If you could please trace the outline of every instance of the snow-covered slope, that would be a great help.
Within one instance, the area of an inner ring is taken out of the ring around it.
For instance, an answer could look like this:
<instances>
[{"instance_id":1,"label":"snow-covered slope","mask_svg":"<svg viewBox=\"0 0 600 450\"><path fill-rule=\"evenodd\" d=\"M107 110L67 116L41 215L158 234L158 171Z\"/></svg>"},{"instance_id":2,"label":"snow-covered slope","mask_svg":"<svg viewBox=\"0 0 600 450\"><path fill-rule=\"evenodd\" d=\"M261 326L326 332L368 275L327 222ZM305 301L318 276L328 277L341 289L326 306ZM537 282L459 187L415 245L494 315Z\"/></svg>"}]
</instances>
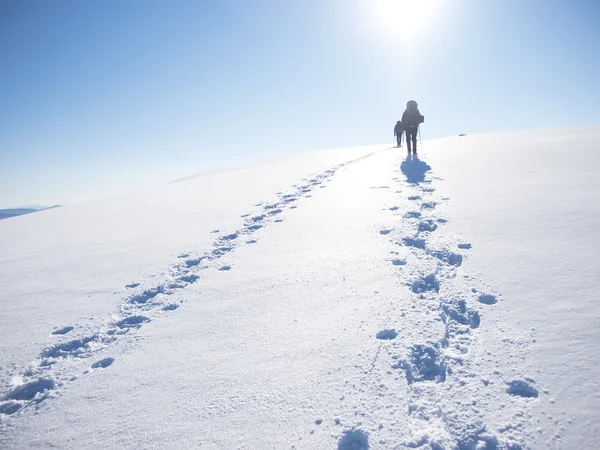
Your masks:
<instances>
[{"instance_id":1,"label":"snow-covered slope","mask_svg":"<svg viewBox=\"0 0 600 450\"><path fill-rule=\"evenodd\" d=\"M153 448L444 449L593 448L600 438L597 384L600 369L595 362L600 325L596 303L600 291L598 187L600 127L579 129L475 135L425 142L419 158L406 157L402 151L384 146L315 152L257 166L193 177L136 195L68 206L0 222L0 411L1 448Z\"/></svg>"}]
</instances>

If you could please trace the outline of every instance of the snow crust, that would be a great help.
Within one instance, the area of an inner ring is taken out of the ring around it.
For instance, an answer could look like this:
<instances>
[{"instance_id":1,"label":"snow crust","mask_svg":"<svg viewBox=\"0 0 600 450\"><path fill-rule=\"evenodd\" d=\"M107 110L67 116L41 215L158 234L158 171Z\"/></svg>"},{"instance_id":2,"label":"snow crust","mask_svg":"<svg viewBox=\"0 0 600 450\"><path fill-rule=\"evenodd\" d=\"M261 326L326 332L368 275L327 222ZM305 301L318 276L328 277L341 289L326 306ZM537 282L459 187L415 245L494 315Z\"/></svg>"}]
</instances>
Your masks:
<instances>
[{"instance_id":1,"label":"snow crust","mask_svg":"<svg viewBox=\"0 0 600 450\"><path fill-rule=\"evenodd\" d=\"M598 346L600 273L596 259L600 251L599 162L600 126L563 130L480 134L425 142L418 157L407 157L402 149L378 146L315 152L255 166L191 177L134 195L67 206L0 222L0 447L5 448L137 448L470 449L594 448L600 437Z\"/></svg>"}]
</instances>

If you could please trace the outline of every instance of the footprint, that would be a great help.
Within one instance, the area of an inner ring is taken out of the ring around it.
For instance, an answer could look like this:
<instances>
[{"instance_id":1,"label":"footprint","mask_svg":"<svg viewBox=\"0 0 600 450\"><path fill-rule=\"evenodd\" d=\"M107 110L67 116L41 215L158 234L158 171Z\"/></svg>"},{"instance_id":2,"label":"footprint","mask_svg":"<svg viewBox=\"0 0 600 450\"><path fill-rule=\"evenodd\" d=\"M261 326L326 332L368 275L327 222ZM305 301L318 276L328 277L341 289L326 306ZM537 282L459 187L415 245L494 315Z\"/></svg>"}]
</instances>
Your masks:
<instances>
[{"instance_id":1,"label":"footprint","mask_svg":"<svg viewBox=\"0 0 600 450\"><path fill-rule=\"evenodd\" d=\"M441 261L453 266L458 267L462 265L463 260L463 256L444 249L439 251L430 251L430 254Z\"/></svg>"},{"instance_id":2,"label":"footprint","mask_svg":"<svg viewBox=\"0 0 600 450\"><path fill-rule=\"evenodd\" d=\"M12 400L21 401L35 401L36 403L46 398L47 392L54 389L55 385L54 379L46 378L42 378L29 382L16 387L6 394L3 399L8 401ZM6 409L13 409L7 413L10 414L14 413L24 405L20 404L18 408L16 408L17 404L11 403L14 406Z\"/></svg>"},{"instance_id":3,"label":"footprint","mask_svg":"<svg viewBox=\"0 0 600 450\"><path fill-rule=\"evenodd\" d=\"M389 230L385 229L384 230L380 230L380 232L378 232L382 235L386 235L388 234L393 230Z\"/></svg>"},{"instance_id":4,"label":"footprint","mask_svg":"<svg viewBox=\"0 0 600 450\"><path fill-rule=\"evenodd\" d=\"M0 414L9 415L13 414L20 410L23 406L24 405L20 402L15 400L8 400L4 401L0 401Z\"/></svg>"},{"instance_id":5,"label":"footprint","mask_svg":"<svg viewBox=\"0 0 600 450\"><path fill-rule=\"evenodd\" d=\"M380 340L391 340L395 339L398 335L398 333L393 329L385 329L380 331L376 334L376 338Z\"/></svg>"},{"instance_id":6,"label":"footprint","mask_svg":"<svg viewBox=\"0 0 600 450\"><path fill-rule=\"evenodd\" d=\"M538 398L539 394L538 390L530 384L523 380L514 380L505 383L508 385L506 391L507 393L514 396L518 396L528 398Z\"/></svg>"},{"instance_id":7,"label":"footprint","mask_svg":"<svg viewBox=\"0 0 600 450\"><path fill-rule=\"evenodd\" d=\"M195 275L191 275L185 276L185 275L175 281L171 282L167 285L167 288L171 290L185 288L187 285L187 283L193 283L196 279L200 278L199 277ZM184 280L187 280L185 279L194 280L189 282ZM195 279L193 278L196 277Z\"/></svg>"},{"instance_id":8,"label":"footprint","mask_svg":"<svg viewBox=\"0 0 600 450\"><path fill-rule=\"evenodd\" d=\"M358 429L352 429L344 432L342 436L338 442L338 446L337 450L369 450L368 434Z\"/></svg>"},{"instance_id":9,"label":"footprint","mask_svg":"<svg viewBox=\"0 0 600 450\"><path fill-rule=\"evenodd\" d=\"M189 275L185 275L178 278L178 280L183 281L190 284L196 282L200 277L197 275L191 274Z\"/></svg>"},{"instance_id":10,"label":"footprint","mask_svg":"<svg viewBox=\"0 0 600 450\"><path fill-rule=\"evenodd\" d=\"M139 294L133 296L129 299L128 303L139 304L144 304L158 295L164 293L164 286L161 285L157 287L146 290Z\"/></svg>"},{"instance_id":11,"label":"footprint","mask_svg":"<svg viewBox=\"0 0 600 450\"><path fill-rule=\"evenodd\" d=\"M418 227L418 231L421 232L432 232L436 230L438 226L439 225L435 224L433 220L427 220L419 223Z\"/></svg>"},{"instance_id":12,"label":"footprint","mask_svg":"<svg viewBox=\"0 0 600 450\"><path fill-rule=\"evenodd\" d=\"M230 240L234 240L238 238L238 234L236 233L231 233L233 234L226 235L221 237L220 240L228 241Z\"/></svg>"},{"instance_id":13,"label":"footprint","mask_svg":"<svg viewBox=\"0 0 600 450\"><path fill-rule=\"evenodd\" d=\"M257 242L257 240L249 240L248 239L247 244L253 244Z\"/></svg>"},{"instance_id":14,"label":"footprint","mask_svg":"<svg viewBox=\"0 0 600 450\"><path fill-rule=\"evenodd\" d=\"M115 325L119 328L123 329L138 328L145 323L152 321L147 317L139 315L130 316L116 322Z\"/></svg>"},{"instance_id":15,"label":"footprint","mask_svg":"<svg viewBox=\"0 0 600 450\"><path fill-rule=\"evenodd\" d=\"M216 257L220 257L229 252L234 249L232 248L234 247L218 247L212 251L212 254Z\"/></svg>"},{"instance_id":16,"label":"footprint","mask_svg":"<svg viewBox=\"0 0 600 450\"><path fill-rule=\"evenodd\" d=\"M217 270L222 271L229 271L231 268L231 266L226 265L221 267Z\"/></svg>"},{"instance_id":17,"label":"footprint","mask_svg":"<svg viewBox=\"0 0 600 450\"><path fill-rule=\"evenodd\" d=\"M255 225L251 225L246 227L247 230L251 232L253 232L263 227L262 226L257 224Z\"/></svg>"},{"instance_id":18,"label":"footprint","mask_svg":"<svg viewBox=\"0 0 600 450\"><path fill-rule=\"evenodd\" d=\"M134 288L139 286L141 284L139 283L131 283L124 286L127 288ZM187 257L187 255L183 256L178 256L182 258L184 257Z\"/></svg>"},{"instance_id":19,"label":"footprint","mask_svg":"<svg viewBox=\"0 0 600 450\"><path fill-rule=\"evenodd\" d=\"M407 213L406 213L404 217L407 218L417 218L421 217L422 214L420 212L416 211L411 211Z\"/></svg>"},{"instance_id":20,"label":"footprint","mask_svg":"<svg viewBox=\"0 0 600 450\"><path fill-rule=\"evenodd\" d=\"M264 214L262 215L255 216L251 218L252 222L258 222L263 220L266 216Z\"/></svg>"},{"instance_id":21,"label":"footprint","mask_svg":"<svg viewBox=\"0 0 600 450\"><path fill-rule=\"evenodd\" d=\"M458 248L461 249L470 249L472 248L472 244L468 243L460 243L462 244L458 244Z\"/></svg>"},{"instance_id":22,"label":"footprint","mask_svg":"<svg viewBox=\"0 0 600 450\"><path fill-rule=\"evenodd\" d=\"M446 367L438 350L434 347L417 344L411 349L410 361L398 364L405 372L408 384L426 381L444 382L446 379Z\"/></svg>"},{"instance_id":23,"label":"footprint","mask_svg":"<svg viewBox=\"0 0 600 450\"><path fill-rule=\"evenodd\" d=\"M436 278L434 274L431 274L427 276L419 279L415 281L411 284L411 289L414 293L419 294L431 291L439 292L439 282Z\"/></svg>"},{"instance_id":24,"label":"footprint","mask_svg":"<svg viewBox=\"0 0 600 450\"><path fill-rule=\"evenodd\" d=\"M408 199L409 200L413 201L418 200L422 199L421 198L421 196L416 195L414 196L409 196Z\"/></svg>"},{"instance_id":25,"label":"footprint","mask_svg":"<svg viewBox=\"0 0 600 450\"><path fill-rule=\"evenodd\" d=\"M102 368L106 368L110 366L115 360L115 359L111 357L107 357L92 364L91 367L93 369Z\"/></svg>"},{"instance_id":26,"label":"footprint","mask_svg":"<svg viewBox=\"0 0 600 450\"><path fill-rule=\"evenodd\" d=\"M99 340L98 334L73 340L68 342L45 348L40 355L41 358L63 358L68 356L79 357L84 357L89 349L89 344Z\"/></svg>"},{"instance_id":27,"label":"footprint","mask_svg":"<svg viewBox=\"0 0 600 450\"><path fill-rule=\"evenodd\" d=\"M478 328L480 324L480 316L478 312L474 311L470 311L467 307L466 301L463 299L458 300L450 300L440 306L443 312L449 318L463 325L468 325L472 328ZM448 320L442 320L445 322Z\"/></svg>"},{"instance_id":28,"label":"footprint","mask_svg":"<svg viewBox=\"0 0 600 450\"><path fill-rule=\"evenodd\" d=\"M162 310L165 311L171 311L176 309L180 306L177 304L176 304L172 303L174 304L169 304L163 307Z\"/></svg>"},{"instance_id":29,"label":"footprint","mask_svg":"<svg viewBox=\"0 0 600 450\"><path fill-rule=\"evenodd\" d=\"M402 239L404 243L407 246L421 249L425 249L426 243L425 245L425 240L416 238L406 237Z\"/></svg>"},{"instance_id":30,"label":"footprint","mask_svg":"<svg viewBox=\"0 0 600 450\"><path fill-rule=\"evenodd\" d=\"M390 207L389 210L391 211L395 211L399 209L399 207L397 206L392 206L394 207Z\"/></svg>"},{"instance_id":31,"label":"footprint","mask_svg":"<svg viewBox=\"0 0 600 450\"><path fill-rule=\"evenodd\" d=\"M284 222L283 221L283 219L278 219L273 222L278 223Z\"/></svg>"},{"instance_id":32,"label":"footprint","mask_svg":"<svg viewBox=\"0 0 600 450\"><path fill-rule=\"evenodd\" d=\"M478 301L481 303L488 305L492 305L497 303L497 299L494 295L488 294L483 294L479 296Z\"/></svg>"},{"instance_id":33,"label":"footprint","mask_svg":"<svg viewBox=\"0 0 600 450\"><path fill-rule=\"evenodd\" d=\"M54 335L64 335L68 333L74 329L72 326L67 326L53 331L51 334Z\"/></svg>"},{"instance_id":34,"label":"footprint","mask_svg":"<svg viewBox=\"0 0 600 450\"><path fill-rule=\"evenodd\" d=\"M434 209L436 205L436 202L425 202L421 204L421 209Z\"/></svg>"},{"instance_id":35,"label":"footprint","mask_svg":"<svg viewBox=\"0 0 600 450\"><path fill-rule=\"evenodd\" d=\"M199 265L204 258L196 258L194 259L186 260L185 263L186 267L189 268Z\"/></svg>"},{"instance_id":36,"label":"footprint","mask_svg":"<svg viewBox=\"0 0 600 450\"><path fill-rule=\"evenodd\" d=\"M394 259L393 261L392 259L392 264L396 266L402 266L407 264L406 260L400 259Z\"/></svg>"}]
</instances>

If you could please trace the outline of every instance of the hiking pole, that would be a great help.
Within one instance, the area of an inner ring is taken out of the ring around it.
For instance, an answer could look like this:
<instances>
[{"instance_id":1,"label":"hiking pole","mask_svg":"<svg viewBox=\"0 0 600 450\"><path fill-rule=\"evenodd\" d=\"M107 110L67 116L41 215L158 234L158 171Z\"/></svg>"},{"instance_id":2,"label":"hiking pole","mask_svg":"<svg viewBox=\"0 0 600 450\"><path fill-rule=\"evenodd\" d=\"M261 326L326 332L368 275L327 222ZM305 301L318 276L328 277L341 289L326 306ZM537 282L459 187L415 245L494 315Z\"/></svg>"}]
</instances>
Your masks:
<instances>
[{"instance_id":1,"label":"hiking pole","mask_svg":"<svg viewBox=\"0 0 600 450\"><path fill-rule=\"evenodd\" d=\"M419 129L419 138L421 150L423 154L423 159L425 158L425 154L424 149L422 142L421 133L420 126Z\"/></svg>"}]
</instances>

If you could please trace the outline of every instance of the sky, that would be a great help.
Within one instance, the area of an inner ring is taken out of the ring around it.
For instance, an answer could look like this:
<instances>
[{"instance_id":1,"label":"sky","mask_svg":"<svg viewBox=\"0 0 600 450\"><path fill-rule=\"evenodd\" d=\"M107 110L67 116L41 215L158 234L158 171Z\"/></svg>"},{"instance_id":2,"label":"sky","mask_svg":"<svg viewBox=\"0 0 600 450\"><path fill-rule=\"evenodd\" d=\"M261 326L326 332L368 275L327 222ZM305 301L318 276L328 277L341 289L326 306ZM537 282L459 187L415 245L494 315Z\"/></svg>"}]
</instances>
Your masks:
<instances>
[{"instance_id":1,"label":"sky","mask_svg":"<svg viewBox=\"0 0 600 450\"><path fill-rule=\"evenodd\" d=\"M409 99L417 100L425 121L421 128L423 140L465 133L600 124L600 2L579 0L181 0L107 0L91 2L76 0L0 0L0 208L39 204L67 204L140 190L199 172L226 166L253 163L306 151L394 142L393 128Z\"/></svg>"}]
</instances>

